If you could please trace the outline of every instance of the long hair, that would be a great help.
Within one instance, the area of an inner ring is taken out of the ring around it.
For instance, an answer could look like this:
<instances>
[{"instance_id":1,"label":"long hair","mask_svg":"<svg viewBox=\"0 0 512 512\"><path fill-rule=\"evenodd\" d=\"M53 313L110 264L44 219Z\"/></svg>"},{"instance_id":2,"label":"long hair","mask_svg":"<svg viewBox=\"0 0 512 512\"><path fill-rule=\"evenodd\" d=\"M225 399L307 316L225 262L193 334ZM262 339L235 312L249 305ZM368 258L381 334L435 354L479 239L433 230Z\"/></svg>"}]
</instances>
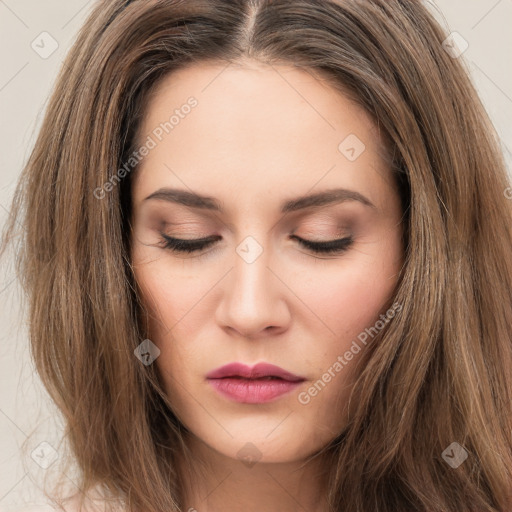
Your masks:
<instances>
[{"instance_id":1,"label":"long hair","mask_svg":"<svg viewBox=\"0 0 512 512\"><path fill-rule=\"evenodd\" d=\"M28 297L31 352L41 379L65 418L67 438L81 473L80 487L85 491L95 486L123 499L128 511L158 512L182 508L182 478L174 461L185 449L183 425L174 417L153 364L145 367L133 354L147 334L141 320L142 305L130 263L130 182L135 170L119 173L132 151L148 97L163 77L183 66L209 61L233 63L249 57L270 65L285 62L317 74L362 106L386 136L392 171L400 186L405 228L405 266L393 300L403 306L400 314L381 331L378 343L367 352L351 396L351 412L343 432L329 447L331 467L328 494L331 511L371 512L506 512L512 510L512 207L506 170L495 131L461 61L442 48L447 35L425 4L417 0L98 0L61 68L36 143L24 169L13 203L13 218L24 224L23 241L19 255L19 273ZM469 455L457 468L447 463L444 453L455 449Z\"/></svg>"}]
</instances>

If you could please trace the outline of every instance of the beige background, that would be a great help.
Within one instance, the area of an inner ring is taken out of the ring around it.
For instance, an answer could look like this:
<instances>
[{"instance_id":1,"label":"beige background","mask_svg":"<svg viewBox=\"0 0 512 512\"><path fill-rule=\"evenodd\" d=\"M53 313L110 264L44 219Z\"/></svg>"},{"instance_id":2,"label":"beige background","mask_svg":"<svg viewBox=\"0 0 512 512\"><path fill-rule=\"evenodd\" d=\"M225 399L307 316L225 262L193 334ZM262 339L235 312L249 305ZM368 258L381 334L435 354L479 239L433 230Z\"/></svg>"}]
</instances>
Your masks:
<instances>
[{"instance_id":1,"label":"beige background","mask_svg":"<svg viewBox=\"0 0 512 512\"><path fill-rule=\"evenodd\" d=\"M33 144L52 85L65 54L92 5L93 1L77 0L0 0L0 119L0 226L9 216L9 207L16 180ZM41 468L63 453L58 443L60 427L30 362L24 326L19 306L20 291L11 266L2 260L0 282L0 511L20 510L24 502L44 502L37 485L46 476L58 471L60 458L47 469ZM510 52L512 45L512 0L437 0L435 4L442 14L440 19L445 27L462 35L470 45L463 56L470 68L476 85L500 136L509 167L512 159L512 72ZM59 46L50 56L43 53L52 50L52 44ZM68 472L69 481L72 486L73 474ZM24 453L21 444L28 439ZM40 445L44 441L54 446Z\"/></svg>"}]
</instances>

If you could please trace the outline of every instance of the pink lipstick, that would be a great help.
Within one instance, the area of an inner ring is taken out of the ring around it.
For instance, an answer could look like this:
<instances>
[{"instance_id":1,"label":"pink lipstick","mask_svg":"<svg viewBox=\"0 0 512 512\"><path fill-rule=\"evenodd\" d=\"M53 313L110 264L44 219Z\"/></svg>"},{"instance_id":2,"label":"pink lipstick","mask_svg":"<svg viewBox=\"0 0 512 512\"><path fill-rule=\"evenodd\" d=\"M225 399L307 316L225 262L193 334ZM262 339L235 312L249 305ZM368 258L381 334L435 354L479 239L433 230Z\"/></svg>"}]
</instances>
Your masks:
<instances>
[{"instance_id":1,"label":"pink lipstick","mask_svg":"<svg viewBox=\"0 0 512 512\"><path fill-rule=\"evenodd\" d=\"M298 387L306 379L293 374L277 366L267 363L260 363L252 367L239 363L230 363L208 373L206 377L215 390L224 396L236 402L253 404L270 402Z\"/></svg>"}]
</instances>

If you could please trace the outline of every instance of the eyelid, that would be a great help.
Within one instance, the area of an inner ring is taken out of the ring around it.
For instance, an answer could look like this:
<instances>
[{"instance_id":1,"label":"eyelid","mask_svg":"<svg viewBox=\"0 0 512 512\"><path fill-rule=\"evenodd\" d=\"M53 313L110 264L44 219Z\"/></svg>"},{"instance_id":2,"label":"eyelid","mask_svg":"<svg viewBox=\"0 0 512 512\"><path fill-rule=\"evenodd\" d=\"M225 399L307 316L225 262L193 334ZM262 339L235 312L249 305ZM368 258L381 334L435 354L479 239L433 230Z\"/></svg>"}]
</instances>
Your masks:
<instances>
[{"instance_id":1,"label":"eyelid","mask_svg":"<svg viewBox=\"0 0 512 512\"><path fill-rule=\"evenodd\" d=\"M194 239L183 239L170 236L164 233L161 233L162 239L165 244L165 248L174 248L176 252L195 252L200 250L210 245L217 240L223 238L217 235L213 236Z\"/></svg>"},{"instance_id":2,"label":"eyelid","mask_svg":"<svg viewBox=\"0 0 512 512\"><path fill-rule=\"evenodd\" d=\"M296 239L298 241L304 246L309 249L313 252L321 254L337 254L341 253L345 251L352 245L354 241L352 236L350 235L346 237L325 241L314 241L302 238L292 235L290 238Z\"/></svg>"}]
</instances>

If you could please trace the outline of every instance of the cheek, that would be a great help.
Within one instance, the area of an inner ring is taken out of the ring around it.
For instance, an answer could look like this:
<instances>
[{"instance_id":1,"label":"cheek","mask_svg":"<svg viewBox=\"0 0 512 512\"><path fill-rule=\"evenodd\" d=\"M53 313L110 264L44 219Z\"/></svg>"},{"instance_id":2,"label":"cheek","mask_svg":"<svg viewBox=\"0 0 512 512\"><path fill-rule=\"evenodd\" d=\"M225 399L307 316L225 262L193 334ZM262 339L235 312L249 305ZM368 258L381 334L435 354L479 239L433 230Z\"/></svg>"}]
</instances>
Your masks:
<instances>
[{"instance_id":1,"label":"cheek","mask_svg":"<svg viewBox=\"0 0 512 512\"><path fill-rule=\"evenodd\" d=\"M202 310L198 305L210 286L202 275L180 272L176 262L170 262L165 254L157 258L146 253L144 247L133 252L134 272L142 301L148 314L147 319L148 337L160 350L160 355L155 362L161 373L167 389L172 391L180 383L185 383L189 377L186 370L194 367L194 363L201 359L201 347L189 342L199 336L196 331L204 322L194 320L196 315Z\"/></svg>"},{"instance_id":2,"label":"cheek","mask_svg":"<svg viewBox=\"0 0 512 512\"><path fill-rule=\"evenodd\" d=\"M345 340L349 336L357 335L361 330L373 324L392 295L398 280L399 267L395 265L392 259L377 259L364 256L345 260L338 270L328 269L323 272L311 273L315 276L303 285L302 295L328 327L335 338Z\"/></svg>"},{"instance_id":3,"label":"cheek","mask_svg":"<svg viewBox=\"0 0 512 512\"><path fill-rule=\"evenodd\" d=\"M322 322L315 321L315 328L311 323L310 328L316 330L324 341L323 350L311 350L311 362L318 372L324 372L335 364L338 357L347 353L347 363L343 363L343 370L337 373L336 383L325 393L322 400L329 402L336 399L337 393L350 384L355 375L357 361L383 325L380 321L380 315L385 314L397 285L402 258L401 247L398 236L391 238L383 238L383 243L372 241L340 261L336 269L327 264L322 271L311 272L312 276L308 281L303 282L303 288L298 292L305 303L310 305Z\"/></svg>"},{"instance_id":4,"label":"cheek","mask_svg":"<svg viewBox=\"0 0 512 512\"><path fill-rule=\"evenodd\" d=\"M149 331L156 339L160 338L170 331L183 318L188 314L200 297L200 292L205 288L201 284L201 279L196 275L186 275L174 270L177 266L175 262L170 263L165 254L155 259L155 255L147 258L144 249L134 252L134 272L142 300L149 315Z\"/></svg>"},{"instance_id":5,"label":"cheek","mask_svg":"<svg viewBox=\"0 0 512 512\"><path fill-rule=\"evenodd\" d=\"M182 340L187 339L186 333L180 332L186 324L186 315L197 300L194 288L187 278L180 277L169 271L164 257L142 265L138 265L135 274L142 299L148 314L147 322L149 339L160 349L160 355L154 362L162 379L164 388L172 406L174 413L184 422L183 411L187 410L187 401L183 394L183 388L189 387L187 371L196 357L187 346L182 344Z\"/></svg>"}]
</instances>

